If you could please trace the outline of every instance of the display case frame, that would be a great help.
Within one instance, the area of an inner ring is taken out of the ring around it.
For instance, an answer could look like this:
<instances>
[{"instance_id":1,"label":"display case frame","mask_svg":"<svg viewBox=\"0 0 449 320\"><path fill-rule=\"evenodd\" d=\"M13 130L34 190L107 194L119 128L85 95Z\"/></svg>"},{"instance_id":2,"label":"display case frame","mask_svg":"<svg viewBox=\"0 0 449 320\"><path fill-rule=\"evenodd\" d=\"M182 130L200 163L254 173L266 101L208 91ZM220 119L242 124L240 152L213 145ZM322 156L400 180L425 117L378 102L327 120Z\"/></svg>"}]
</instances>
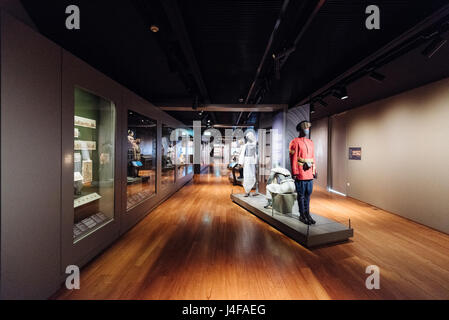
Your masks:
<instances>
[{"instance_id":1,"label":"display case frame","mask_svg":"<svg viewBox=\"0 0 449 320\"><path fill-rule=\"evenodd\" d=\"M123 151L121 157L122 164L121 171L121 194L122 198L121 211L121 226L120 230L121 234L126 232L151 212L151 211L168 198L193 178L193 173L179 179L175 179L173 183L165 187L161 186L162 168L162 128L163 124L174 128L183 128L186 126L172 117L149 102L127 89L123 88L123 96L121 113L120 117L121 125L120 140ZM127 146L128 110L134 111L157 122L157 136L156 157L157 161L156 176L156 193L141 202L127 211L127 154L126 150Z\"/></svg>"},{"instance_id":2,"label":"display case frame","mask_svg":"<svg viewBox=\"0 0 449 320\"><path fill-rule=\"evenodd\" d=\"M120 120L122 99L121 86L115 82L91 67L65 50L62 50L62 114L61 118L62 128L62 139L61 144L62 148L61 205L61 252L62 256L61 273L63 274L68 265L82 266L117 238L120 234L120 215L122 200L121 189L117 181L121 174L121 159L118 155L122 154L119 134L122 130ZM74 188L73 184L74 160L74 140L75 92L76 87L114 103L115 109L114 171L114 179L113 192L114 198L113 219L75 242L73 238L74 214Z\"/></svg>"},{"instance_id":3,"label":"display case frame","mask_svg":"<svg viewBox=\"0 0 449 320\"><path fill-rule=\"evenodd\" d=\"M120 141L123 152L121 156L122 165L121 170L121 176L120 183L122 199L121 210L121 233L126 232L154 208L158 205L160 201L159 197L160 185L160 165L161 161L160 152L160 141L161 139L160 124L161 113L156 108L148 102L127 89L124 89L123 98L123 107L121 111L122 130L120 133ZM127 209L127 151L127 143L128 115L129 110L135 112L143 116L150 118L155 121L157 125L156 136L156 178L155 193L131 208Z\"/></svg>"}]
</instances>

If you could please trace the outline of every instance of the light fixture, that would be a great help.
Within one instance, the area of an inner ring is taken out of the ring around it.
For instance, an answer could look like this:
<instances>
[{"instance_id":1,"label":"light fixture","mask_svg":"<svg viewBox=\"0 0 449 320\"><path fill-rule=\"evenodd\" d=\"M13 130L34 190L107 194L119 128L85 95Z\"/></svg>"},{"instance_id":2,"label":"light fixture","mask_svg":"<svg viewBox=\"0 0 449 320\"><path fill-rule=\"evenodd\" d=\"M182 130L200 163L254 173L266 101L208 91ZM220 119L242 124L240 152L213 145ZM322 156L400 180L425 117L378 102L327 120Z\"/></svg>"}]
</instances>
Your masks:
<instances>
[{"instance_id":1,"label":"light fixture","mask_svg":"<svg viewBox=\"0 0 449 320\"><path fill-rule=\"evenodd\" d=\"M434 55L446 44L447 40L442 38L439 34L438 36L436 36L424 50L422 53L425 56L430 59L433 55Z\"/></svg>"},{"instance_id":2,"label":"light fixture","mask_svg":"<svg viewBox=\"0 0 449 320\"><path fill-rule=\"evenodd\" d=\"M315 113L315 107L313 103L310 105L310 113L313 114Z\"/></svg>"},{"instance_id":3,"label":"light fixture","mask_svg":"<svg viewBox=\"0 0 449 320\"><path fill-rule=\"evenodd\" d=\"M341 100L345 100L349 98L346 87L341 87L338 89L334 89L332 95L337 98Z\"/></svg>"},{"instance_id":4,"label":"light fixture","mask_svg":"<svg viewBox=\"0 0 449 320\"><path fill-rule=\"evenodd\" d=\"M159 27L155 25L151 25L150 28L150 30L154 33L160 32L159 31Z\"/></svg>"},{"instance_id":5,"label":"light fixture","mask_svg":"<svg viewBox=\"0 0 449 320\"><path fill-rule=\"evenodd\" d=\"M369 76L371 79L380 83L381 83L385 80L386 76L384 75L379 73L379 72L374 71L370 73Z\"/></svg>"},{"instance_id":6,"label":"light fixture","mask_svg":"<svg viewBox=\"0 0 449 320\"><path fill-rule=\"evenodd\" d=\"M239 101L241 103L243 103L244 99L242 98L240 98Z\"/></svg>"}]
</instances>

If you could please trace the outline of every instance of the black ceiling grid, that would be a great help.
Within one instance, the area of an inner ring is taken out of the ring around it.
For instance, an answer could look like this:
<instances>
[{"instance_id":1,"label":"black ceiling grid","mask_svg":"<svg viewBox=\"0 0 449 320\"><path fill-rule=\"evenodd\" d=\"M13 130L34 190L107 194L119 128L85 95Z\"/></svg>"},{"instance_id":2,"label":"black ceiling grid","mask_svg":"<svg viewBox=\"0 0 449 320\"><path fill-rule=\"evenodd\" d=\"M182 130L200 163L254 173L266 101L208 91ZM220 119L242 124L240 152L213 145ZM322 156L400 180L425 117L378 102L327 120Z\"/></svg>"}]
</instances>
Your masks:
<instances>
[{"instance_id":1,"label":"black ceiling grid","mask_svg":"<svg viewBox=\"0 0 449 320\"><path fill-rule=\"evenodd\" d=\"M190 1L170 0L178 8L185 30L175 28L161 0L40 0L21 0L24 6L39 29L44 35L115 80L155 104L174 103L191 106L196 96L200 95L203 103L209 98L211 104L237 104L245 101L285 0L194 0ZM277 75L274 71L273 57L269 57L256 84L253 99L265 104L287 104L294 106L411 28L449 3L449 0L416 1L406 0L325 0ZM317 119L350 108L447 76L448 44L430 59L422 56L425 44L379 68L386 76L384 83L374 83L365 77L347 86L349 98L343 102L326 97L327 107L317 106L313 119ZM290 1L278 36L273 43L273 53L277 56L288 50L312 14L319 0ZM65 8L73 3L81 8L81 30L74 31L65 29ZM378 5L381 13L381 30L369 30L365 29L366 7L371 4ZM171 112L173 116L186 123L200 119L211 119L215 115L196 112ZM216 112L214 123L231 124L237 121L239 113ZM241 123L257 123L257 116L245 114ZM159 33L149 31L152 24L159 26ZM191 46L191 56L186 49L186 42Z\"/></svg>"}]
</instances>

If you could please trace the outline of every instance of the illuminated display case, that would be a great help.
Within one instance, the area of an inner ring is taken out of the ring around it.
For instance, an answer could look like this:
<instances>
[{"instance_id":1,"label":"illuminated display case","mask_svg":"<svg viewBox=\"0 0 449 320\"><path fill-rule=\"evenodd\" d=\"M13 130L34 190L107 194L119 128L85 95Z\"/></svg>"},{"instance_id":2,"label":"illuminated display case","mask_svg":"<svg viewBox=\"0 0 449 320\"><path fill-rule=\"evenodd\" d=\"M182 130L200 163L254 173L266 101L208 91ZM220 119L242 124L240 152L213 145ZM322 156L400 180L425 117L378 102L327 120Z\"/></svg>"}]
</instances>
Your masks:
<instances>
[{"instance_id":1,"label":"illuminated display case","mask_svg":"<svg viewBox=\"0 0 449 320\"><path fill-rule=\"evenodd\" d=\"M165 188L175 183L176 156L176 147L174 142L172 142L170 138L171 134L175 129L164 124L162 126L161 153L162 155L161 160L162 161L161 166L162 171L161 174L161 187Z\"/></svg>"},{"instance_id":2,"label":"illuminated display case","mask_svg":"<svg viewBox=\"0 0 449 320\"><path fill-rule=\"evenodd\" d=\"M114 219L114 169L115 147L115 128L116 116L114 103L80 88L76 87L74 94L75 99L74 118L74 126L73 175L74 179L73 196L74 219L73 232L74 243L95 231Z\"/></svg>"},{"instance_id":3,"label":"illuminated display case","mask_svg":"<svg viewBox=\"0 0 449 320\"><path fill-rule=\"evenodd\" d=\"M127 168L127 210L128 210L156 194L157 154L157 124L156 120L146 117L136 112L129 110L128 115L127 146L127 160L126 164Z\"/></svg>"}]
</instances>

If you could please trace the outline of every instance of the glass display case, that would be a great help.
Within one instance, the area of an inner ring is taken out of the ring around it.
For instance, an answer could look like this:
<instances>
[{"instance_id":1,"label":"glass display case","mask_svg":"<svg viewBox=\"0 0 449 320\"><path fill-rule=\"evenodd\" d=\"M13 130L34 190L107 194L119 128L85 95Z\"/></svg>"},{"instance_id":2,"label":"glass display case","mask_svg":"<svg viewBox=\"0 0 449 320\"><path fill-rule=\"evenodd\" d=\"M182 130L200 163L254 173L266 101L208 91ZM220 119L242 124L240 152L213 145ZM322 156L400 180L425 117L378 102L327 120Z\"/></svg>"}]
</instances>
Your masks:
<instances>
[{"instance_id":1,"label":"glass display case","mask_svg":"<svg viewBox=\"0 0 449 320\"><path fill-rule=\"evenodd\" d=\"M114 103L75 86L74 96L75 100L74 117L74 149L73 153L74 169L73 175L74 179L73 199L74 211L73 239L75 243L114 219L114 170L115 148L115 130L116 116Z\"/></svg>"},{"instance_id":2,"label":"glass display case","mask_svg":"<svg viewBox=\"0 0 449 320\"><path fill-rule=\"evenodd\" d=\"M187 156L188 162L186 166L186 171L187 175L195 173L194 172L194 167L193 163L194 153L194 142L191 137L189 140L187 143Z\"/></svg>"},{"instance_id":3,"label":"glass display case","mask_svg":"<svg viewBox=\"0 0 449 320\"><path fill-rule=\"evenodd\" d=\"M164 124L162 126L161 153L162 163L161 172L162 170L161 179L161 183L162 189L174 183L175 179L175 155L176 151L175 147L175 143L170 140L171 132L176 130Z\"/></svg>"},{"instance_id":4,"label":"glass display case","mask_svg":"<svg viewBox=\"0 0 449 320\"><path fill-rule=\"evenodd\" d=\"M175 141L172 141L175 151L175 156L176 174L177 178L182 178L189 174L193 173L193 156L194 152L193 129L183 128L175 130Z\"/></svg>"},{"instance_id":5,"label":"glass display case","mask_svg":"<svg viewBox=\"0 0 449 320\"><path fill-rule=\"evenodd\" d=\"M127 150L127 210L129 210L156 193L156 168L157 159L156 155L157 149L157 124L156 120L151 119L140 114L130 110L128 113Z\"/></svg>"}]
</instances>

